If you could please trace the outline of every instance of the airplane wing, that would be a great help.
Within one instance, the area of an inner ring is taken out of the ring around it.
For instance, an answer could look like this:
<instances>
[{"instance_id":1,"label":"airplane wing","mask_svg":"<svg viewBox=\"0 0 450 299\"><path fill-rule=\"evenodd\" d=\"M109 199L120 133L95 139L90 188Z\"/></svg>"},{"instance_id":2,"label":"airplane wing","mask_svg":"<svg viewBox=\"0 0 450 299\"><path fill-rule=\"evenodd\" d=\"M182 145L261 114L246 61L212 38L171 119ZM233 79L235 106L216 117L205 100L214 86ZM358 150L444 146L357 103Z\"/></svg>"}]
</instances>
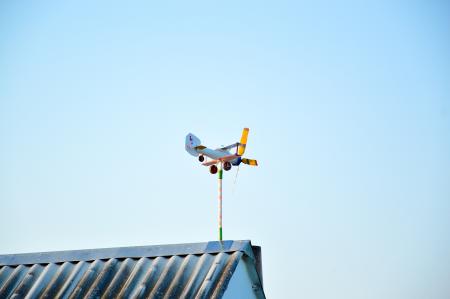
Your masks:
<instances>
[{"instance_id":1,"label":"airplane wing","mask_svg":"<svg viewBox=\"0 0 450 299\"><path fill-rule=\"evenodd\" d=\"M220 160L209 160L209 161L202 163L202 165L207 166L209 166L217 164L219 161Z\"/></svg>"},{"instance_id":2,"label":"airplane wing","mask_svg":"<svg viewBox=\"0 0 450 299\"><path fill-rule=\"evenodd\" d=\"M233 160L239 157L238 155L227 155L229 156L225 156L219 159L216 159L212 160L202 163L202 165L207 166L213 165L218 163L220 162L224 162Z\"/></svg>"},{"instance_id":3,"label":"airplane wing","mask_svg":"<svg viewBox=\"0 0 450 299\"><path fill-rule=\"evenodd\" d=\"M233 144L220 148L220 150L228 150L236 147L240 145L238 142Z\"/></svg>"}]
</instances>

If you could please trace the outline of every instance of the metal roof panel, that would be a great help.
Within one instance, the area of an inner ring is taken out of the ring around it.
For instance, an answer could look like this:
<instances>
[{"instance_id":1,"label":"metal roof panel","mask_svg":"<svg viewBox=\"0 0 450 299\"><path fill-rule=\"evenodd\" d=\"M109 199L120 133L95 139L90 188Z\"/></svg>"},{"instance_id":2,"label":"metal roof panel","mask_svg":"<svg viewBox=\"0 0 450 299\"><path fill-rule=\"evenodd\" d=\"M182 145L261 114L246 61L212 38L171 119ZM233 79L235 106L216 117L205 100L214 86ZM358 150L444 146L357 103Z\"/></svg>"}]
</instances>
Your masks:
<instances>
[{"instance_id":1,"label":"metal roof panel","mask_svg":"<svg viewBox=\"0 0 450 299\"><path fill-rule=\"evenodd\" d=\"M114 248L19 254L0 255L0 298L18 297L43 298L175 298L221 298L239 262L245 255L245 259L255 262L250 241L226 241L220 242ZM257 274L254 278L254 285L262 285ZM258 297L264 298L263 292L259 292Z\"/></svg>"}]
</instances>

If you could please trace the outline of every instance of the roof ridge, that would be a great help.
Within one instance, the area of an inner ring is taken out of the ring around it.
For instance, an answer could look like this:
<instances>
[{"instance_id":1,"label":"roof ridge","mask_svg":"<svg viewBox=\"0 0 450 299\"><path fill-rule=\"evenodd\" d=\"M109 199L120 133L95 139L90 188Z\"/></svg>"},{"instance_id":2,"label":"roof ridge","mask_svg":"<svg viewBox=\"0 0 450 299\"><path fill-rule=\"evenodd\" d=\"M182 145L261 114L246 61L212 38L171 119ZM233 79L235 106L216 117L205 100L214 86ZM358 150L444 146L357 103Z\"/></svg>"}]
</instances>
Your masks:
<instances>
[{"instance_id":1,"label":"roof ridge","mask_svg":"<svg viewBox=\"0 0 450 299\"><path fill-rule=\"evenodd\" d=\"M38 264L51 263L57 263L75 261L89 261L97 259L124 258L156 257L212 253L241 251L254 260L255 258L253 254L251 240L228 240L226 241L215 241L196 243L173 244L125 247L73 250L12 254L0 255L0 265Z\"/></svg>"}]
</instances>

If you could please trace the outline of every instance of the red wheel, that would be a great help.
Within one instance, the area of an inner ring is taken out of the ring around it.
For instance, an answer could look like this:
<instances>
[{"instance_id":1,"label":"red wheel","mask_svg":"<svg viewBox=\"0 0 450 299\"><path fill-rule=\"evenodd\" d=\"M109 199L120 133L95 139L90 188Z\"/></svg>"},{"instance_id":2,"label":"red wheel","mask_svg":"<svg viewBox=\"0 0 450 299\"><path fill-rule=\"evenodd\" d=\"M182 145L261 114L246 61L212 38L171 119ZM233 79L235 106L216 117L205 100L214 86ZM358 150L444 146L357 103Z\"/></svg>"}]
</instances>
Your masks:
<instances>
[{"instance_id":1,"label":"red wheel","mask_svg":"<svg viewBox=\"0 0 450 299\"><path fill-rule=\"evenodd\" d=\"M228 162L225 162L223 166L225 171L229 171L232 167L231 163L227 161Z\"/></svg>"},{"instance_id":2,"label":"red wheel","mask_svg":"<svg viewBox=\"0 0 450 299\"><path fill-rule=\"evenodd\" d=\"M217 166L215 165L211 165L210 168L210 173L212 174L216 174L218 170Z\"/></svg>"}]
</instances>

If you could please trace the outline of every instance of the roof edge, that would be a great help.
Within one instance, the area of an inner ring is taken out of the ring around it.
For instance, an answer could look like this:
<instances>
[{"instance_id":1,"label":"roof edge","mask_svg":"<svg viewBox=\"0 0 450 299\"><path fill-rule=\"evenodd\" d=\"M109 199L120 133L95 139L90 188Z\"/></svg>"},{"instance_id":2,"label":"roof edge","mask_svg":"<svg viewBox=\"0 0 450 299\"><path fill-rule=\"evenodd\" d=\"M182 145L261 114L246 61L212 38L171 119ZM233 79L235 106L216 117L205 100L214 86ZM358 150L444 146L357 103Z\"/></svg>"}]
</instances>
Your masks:
<instances>
[{"instance_id":1,"label":"roof edge","mask_svg":"<svg viewBox=\"0 0 450 299\"><path fill-rule=\"evenodd\" d=\"M225 241L214 241L198 243L140 246L128 247L106 248L44 252L12 254L0 255L0 265L38 264L55 263L75 261L89 261L98 259L125 258L157 257L181 255L227 252L241 251L254 260L256 259L253 254L250 240L229 240Z\"/></svg>"}]
</instances>

